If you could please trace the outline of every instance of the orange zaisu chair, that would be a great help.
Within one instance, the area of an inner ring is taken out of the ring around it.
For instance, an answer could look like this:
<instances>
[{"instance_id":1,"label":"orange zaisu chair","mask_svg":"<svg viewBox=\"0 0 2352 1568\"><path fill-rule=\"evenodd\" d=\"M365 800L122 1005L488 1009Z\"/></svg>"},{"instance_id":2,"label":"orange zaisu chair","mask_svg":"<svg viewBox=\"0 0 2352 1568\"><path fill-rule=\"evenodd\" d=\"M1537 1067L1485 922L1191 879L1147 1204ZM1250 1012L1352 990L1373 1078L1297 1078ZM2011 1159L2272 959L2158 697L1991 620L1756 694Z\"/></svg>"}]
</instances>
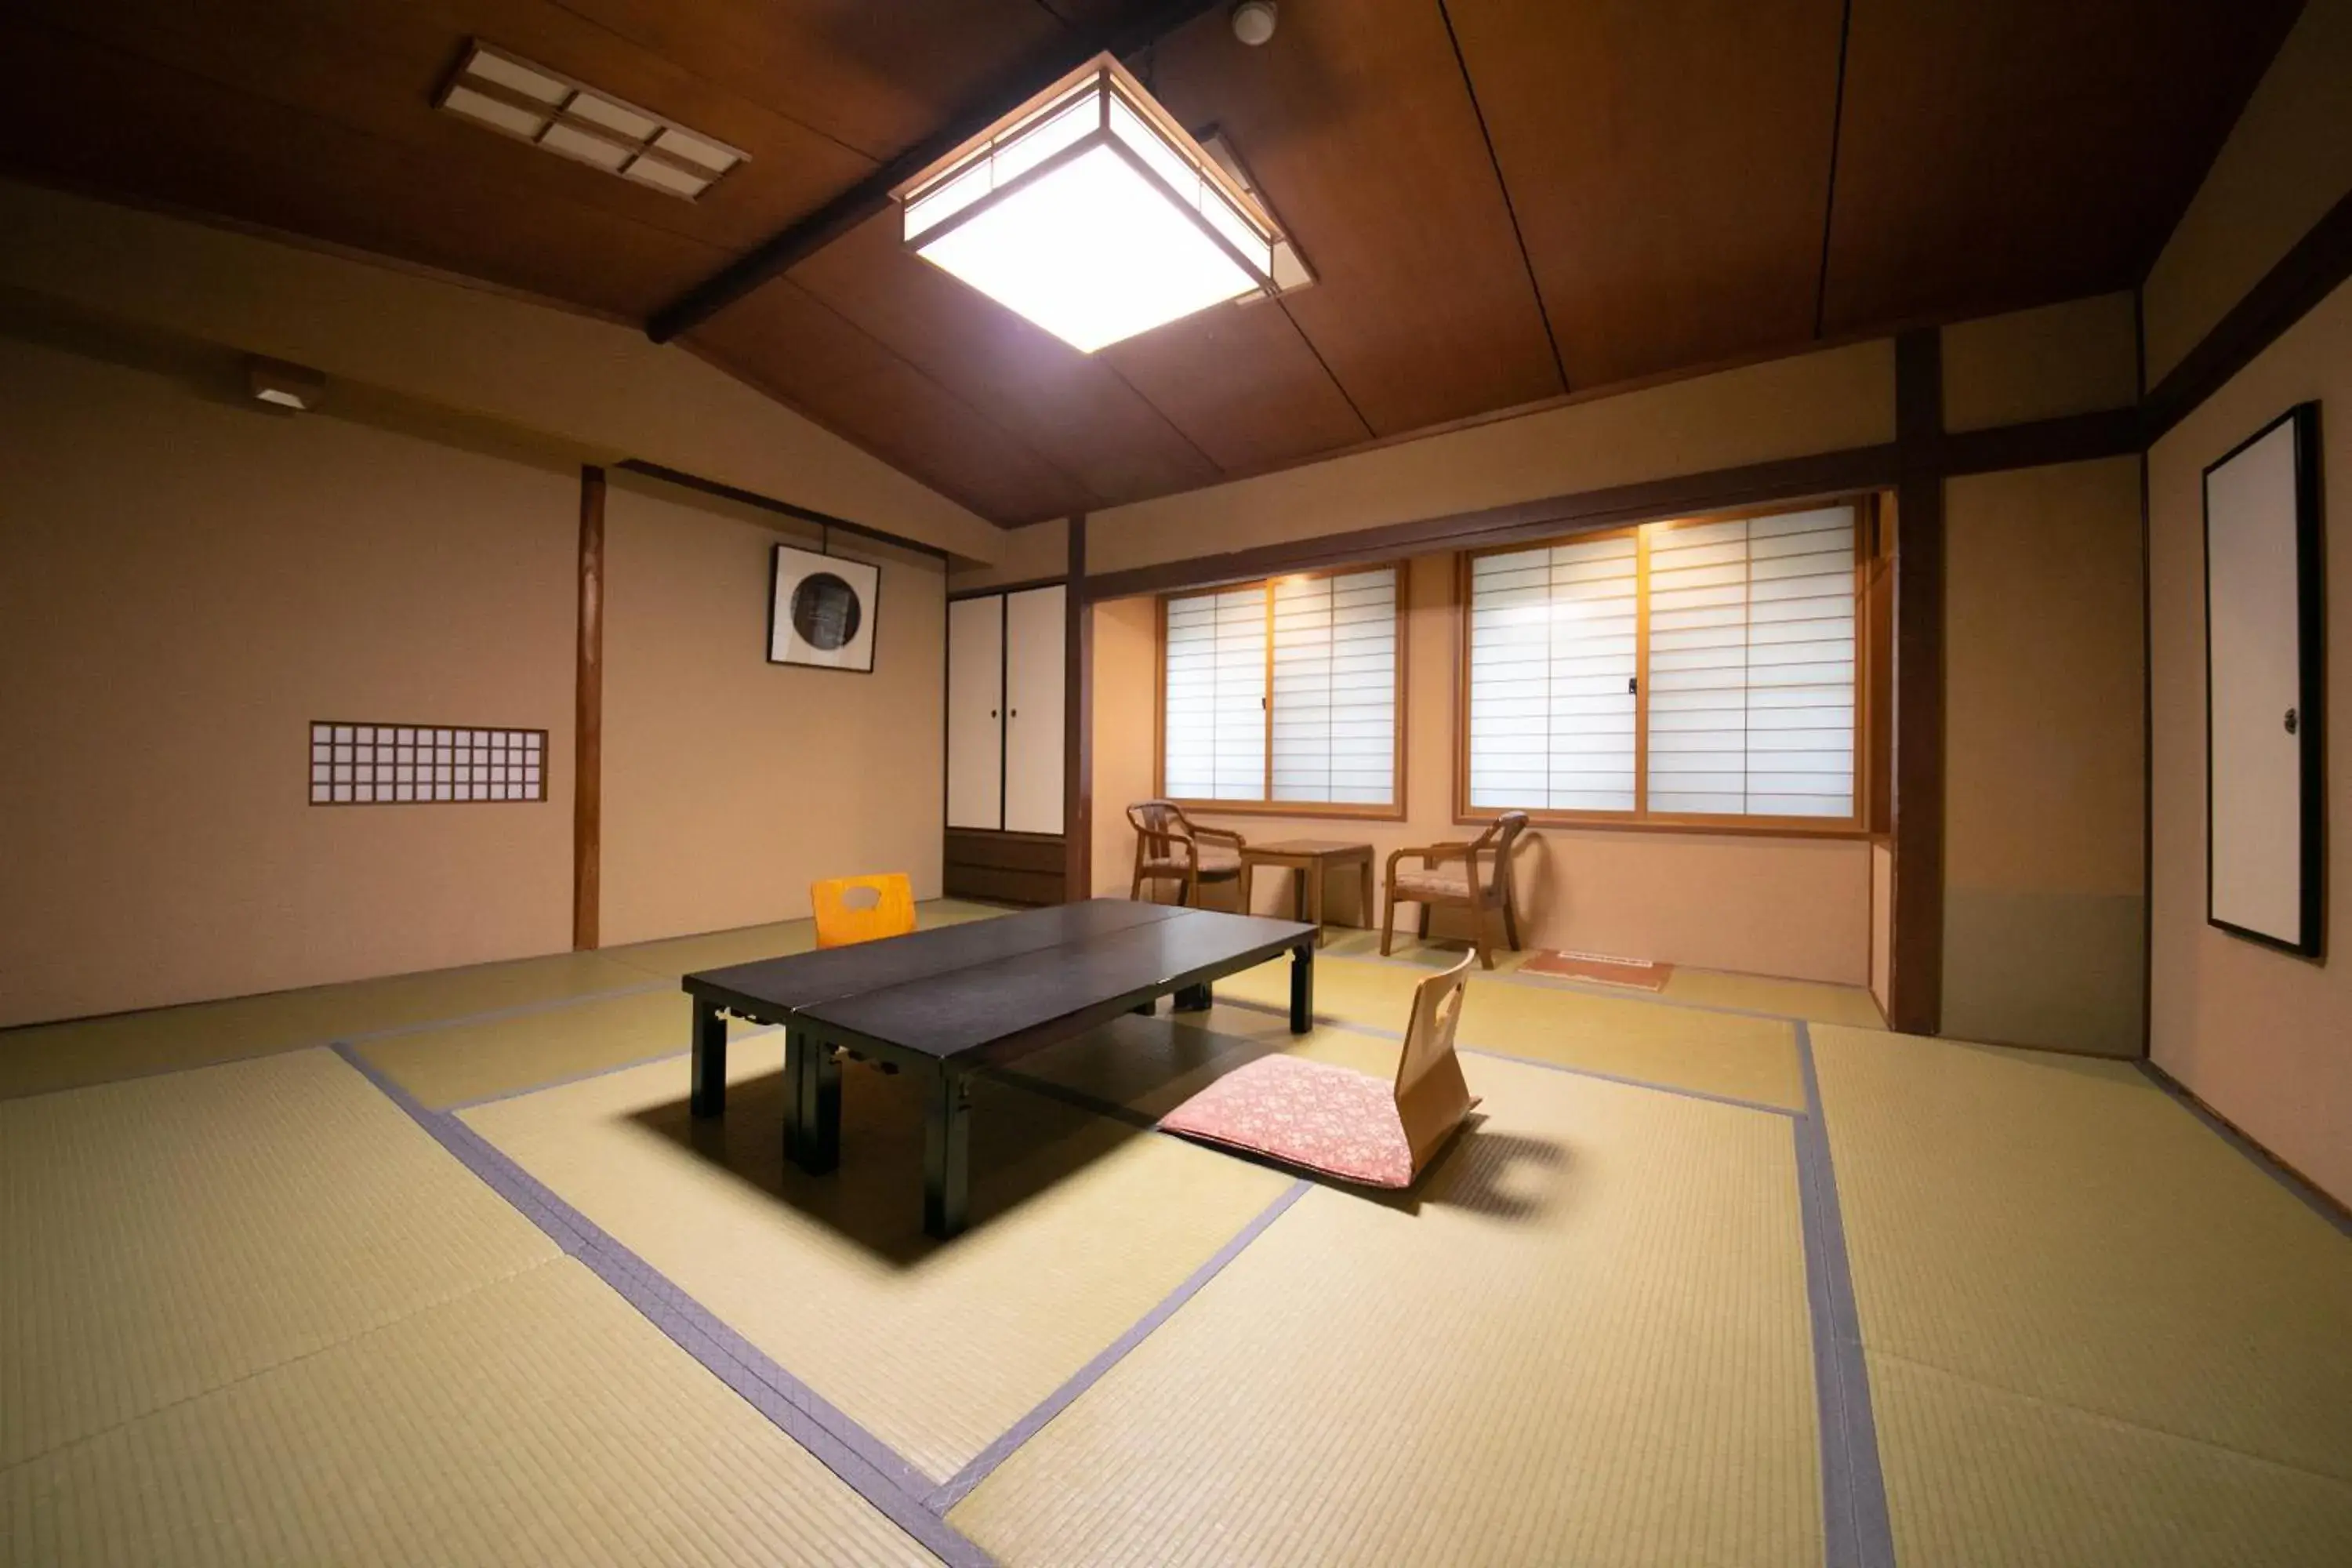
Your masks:
<instances>
[{"instance_id":1,"label":"orange zaisu chair","mask_svg":"<svg viewBox=\"0 0 2352 1568\"><path fill-rule=\"evenodd\" d=\"M909 933L917 930L917 917L908 877L901 872L831 879L812 883L811 893L818 948L832 948Z\"/></svg>"}]
</instances>

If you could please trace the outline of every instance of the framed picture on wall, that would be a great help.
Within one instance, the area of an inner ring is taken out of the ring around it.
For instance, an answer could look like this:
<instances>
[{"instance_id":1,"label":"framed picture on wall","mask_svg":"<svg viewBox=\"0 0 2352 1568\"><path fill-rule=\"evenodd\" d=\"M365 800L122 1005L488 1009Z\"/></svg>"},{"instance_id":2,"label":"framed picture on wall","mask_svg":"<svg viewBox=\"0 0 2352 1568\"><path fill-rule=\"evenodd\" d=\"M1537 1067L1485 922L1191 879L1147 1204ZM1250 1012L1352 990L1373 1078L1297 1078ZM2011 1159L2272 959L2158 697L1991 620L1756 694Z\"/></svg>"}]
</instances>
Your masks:
<instances>
[{"instance_id":1,"label":"framed picture on wall","mask_svg":"<svg viewBox=\"0 0 2352 1568\"><path fill-rule=\"evenodd\" d=\"M779 544L773 551L768 660L772 662L872 673L876 627L878 610L879 567L868 563Z\"/></svg>"},{"instance_id":2,"label":"framed picture on wall","mask_svg":"<svg viewBox=\"0 0 2352 1568\"><path fill-rule=\"evenodd\" d=\"M2305 955L2320 955L2325 898L2324 658L2325 622L2317 404L2290 408L2204 471L2207 691L2209 922L2233 934Z\"/></svg>"}]
</instances>

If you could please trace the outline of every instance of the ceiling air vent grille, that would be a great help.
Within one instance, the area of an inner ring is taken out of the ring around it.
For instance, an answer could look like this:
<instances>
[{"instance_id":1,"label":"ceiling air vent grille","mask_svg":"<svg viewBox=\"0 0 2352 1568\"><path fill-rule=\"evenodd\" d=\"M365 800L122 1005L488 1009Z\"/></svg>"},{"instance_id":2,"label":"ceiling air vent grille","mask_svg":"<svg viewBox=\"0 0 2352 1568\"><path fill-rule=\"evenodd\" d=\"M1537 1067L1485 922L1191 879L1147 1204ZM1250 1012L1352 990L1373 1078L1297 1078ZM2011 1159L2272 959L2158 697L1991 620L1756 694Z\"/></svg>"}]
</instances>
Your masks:
<instances>
[{"instance_id":1,"label":"ceiling air vent grille","mask_svg":"<svg viewBox=\"0 0 2352 1568\"><path fill-rule=\"evenodd\" d=\"M694 200L748 157L744 153L541 67L474 42L436 102L441 110L544 149L687 200Z\"/></svg>"}]
</instances>

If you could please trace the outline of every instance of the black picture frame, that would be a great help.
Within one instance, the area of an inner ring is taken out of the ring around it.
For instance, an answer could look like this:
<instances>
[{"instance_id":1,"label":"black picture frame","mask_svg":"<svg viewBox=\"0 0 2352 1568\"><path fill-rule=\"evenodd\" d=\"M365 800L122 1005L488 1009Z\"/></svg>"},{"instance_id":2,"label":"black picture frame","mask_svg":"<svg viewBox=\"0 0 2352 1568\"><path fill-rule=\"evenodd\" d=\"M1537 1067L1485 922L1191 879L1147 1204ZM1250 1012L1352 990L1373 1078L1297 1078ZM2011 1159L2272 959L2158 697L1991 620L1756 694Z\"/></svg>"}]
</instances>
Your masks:
<instances>
[{"instance_id":1,"label":"black picture frame","mask_svg":"<svg viewBox=\"0 0 2352 1568\"><path fill-rule=\"evenodd\" d=\"M2319 404L2315 401L2298 404L2267 423L2204 468L2200 476L2204 628L2206 791L2205 803L2207 923L2249 942L2309 958L2324 957L2326 891L2325 510L2320 464ZM2295 522L2297 638L2297 709L2300 773L2299 931L2290 936L2252 929L2215 914L2212 541L2211 482L2215 473L2284 426L2292 428Z\"/></svg>"},{"instance_id":2,"label":"black picture frame","mask_svg":"<svg viewBox=\"0 0 2352 1568\"><path fill-rule=\"evenodd\" d=\"M766 634L765 661L771 665L871 675L879 641L879 607L882 570L881 565L779 542L772 547ZM780 614L787 573L803 578L817 568L844 581L854 590L862 623L847 646L855 651L855 658L827 658L810 648L796 633L780 644Z\"/></svg>"}]
</instances>

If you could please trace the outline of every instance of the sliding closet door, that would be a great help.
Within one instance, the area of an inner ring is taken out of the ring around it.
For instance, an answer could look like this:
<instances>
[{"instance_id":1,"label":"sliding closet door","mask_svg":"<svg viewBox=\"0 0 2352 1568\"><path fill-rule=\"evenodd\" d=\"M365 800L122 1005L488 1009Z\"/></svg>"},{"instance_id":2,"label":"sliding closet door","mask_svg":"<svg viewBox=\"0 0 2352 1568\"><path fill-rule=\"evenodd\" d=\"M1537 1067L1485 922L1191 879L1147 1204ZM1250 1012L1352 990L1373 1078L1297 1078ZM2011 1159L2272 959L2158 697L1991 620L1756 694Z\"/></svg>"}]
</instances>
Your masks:
<instances>
[{"instance_id":1,"label":"sliding closet door","mask_svg":"<svg viewBox=\"0 0 2352 1568\"><path fill-rule=\"evenodd\" d=\"M1002 596L989 595L949 602L947 825L950 827L994 830L1002 826L1003 795L1003 726L1002 718L1004 665L1004 602Z\"/></svg>"},{"instance_id":2,"label":"sliding closet door","mask_svg":"<svg viewBox=\"0 0 2352 1568\"><path fill-rule=\"evenodd\" d=\"M1012 594L1005 600L1005 668L1006 705L1003 827L1008 831L1052 834L1063 832L1065 729L1065 587L1058 585Z\"/></svg>"}]
</instances>

